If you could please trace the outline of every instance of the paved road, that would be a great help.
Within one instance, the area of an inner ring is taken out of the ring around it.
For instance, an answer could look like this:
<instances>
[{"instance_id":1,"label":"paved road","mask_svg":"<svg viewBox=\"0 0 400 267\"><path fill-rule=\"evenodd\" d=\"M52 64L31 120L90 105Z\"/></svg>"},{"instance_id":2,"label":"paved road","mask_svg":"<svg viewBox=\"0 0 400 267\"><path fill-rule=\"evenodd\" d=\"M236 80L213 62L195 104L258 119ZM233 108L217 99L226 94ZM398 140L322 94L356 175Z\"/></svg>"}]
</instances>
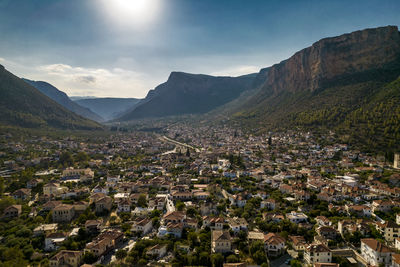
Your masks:
<instances>
[{"instance_id":1,"label":"paved road","mask_svg":"<svg viewBox=\"0 0 400 267\"><path fill-rule=\"evenodd\" d=\"M167 211L167 212L174 211L176 210L173 202L170 198L170 195L168 194L166 199L167 199L166 207Z\"/></svg>"},{"instance_id":2,"label":"paved road","mask_svg":"<svg viewBox=\"0 0 400 267\"><path fill-rule=\"evenodd\" d=\"M128 251L128 252L132 249L136 242L132 239L129 240L123 243L115 249L111 250L110 252L105 255L101 261L102 264L107 265L111 263L112 262L116 261L116 259L115 254L117 250L122 249L127 249Z\"/></svg>"},{"instance_id":3,"label":"paved road","mask_svg":"<svg viewBox=\"0 0 400 267\"><path fill-rule=\"evenodd\" d=\"M291 258L291 256L287 254L286 254L281 257L277 259L270 262L270 267L286 267L291 266L286 264L285 265L285 261Z\"/></svg>"},{"instance_id":4,"label":"paved road","mask_svg":"<svg viewBox=\"0 0 400 267\"><path fill-rule=\"evenodd\" d=\"M185 143L178 142L178 141L171 139L165 136L162 136L161 139L162 139L169 142L179 145L187 147L194 150L198 153L200 152L200 149L194 147Z\"/></svg>"}]
</instances>

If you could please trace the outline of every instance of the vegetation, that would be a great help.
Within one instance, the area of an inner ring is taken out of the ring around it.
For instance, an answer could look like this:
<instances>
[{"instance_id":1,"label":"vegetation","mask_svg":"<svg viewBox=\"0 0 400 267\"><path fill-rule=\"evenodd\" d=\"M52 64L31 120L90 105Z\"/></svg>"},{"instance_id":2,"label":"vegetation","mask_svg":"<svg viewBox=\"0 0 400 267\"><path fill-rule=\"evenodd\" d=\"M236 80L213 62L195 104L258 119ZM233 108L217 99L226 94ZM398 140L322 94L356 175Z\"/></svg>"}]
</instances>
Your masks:
<instances>
[{"instance_id":1,"label":"vegetation","mask_svg":"<svg viewBox=\"0 0 400 267\"><path fill-rule=\"evenodd\" d=\"M36 128L49 127L63 129L71 129L90 130L103 128L99 124L79 116L69 111L46 96L41 93L35 88L4 69L4 67L0 66L0 124L30 128Z\"/></svg>"}]
</instances>

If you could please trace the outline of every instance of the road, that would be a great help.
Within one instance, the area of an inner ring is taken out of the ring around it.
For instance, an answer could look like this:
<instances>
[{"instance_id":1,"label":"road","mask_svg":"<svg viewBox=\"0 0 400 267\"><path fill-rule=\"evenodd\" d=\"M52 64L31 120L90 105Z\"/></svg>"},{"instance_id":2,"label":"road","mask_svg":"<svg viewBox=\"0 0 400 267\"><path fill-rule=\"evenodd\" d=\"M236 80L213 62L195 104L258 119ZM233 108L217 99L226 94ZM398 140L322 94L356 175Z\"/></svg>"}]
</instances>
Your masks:
<instances>
[{"instance_id":1,"label":"road","mask_svg":"<svg viewBox=\"0 0 400 267\"><path fill-rule=\"evenodd\" d=\"M285 261L292 258L291 257L289 254L286 254L281 257L272 261L270 261L270 265L268 266L273 267L286 267L291 266L286 264L285 265Z\"/></svg>"},{"instance_id":2,"label":"road","mask_svg":"<svg viewBox=\"0 0 400 267\"><path fill-rule=\"evenodd\" d=\"M107 265L111 263L112 262L116 261L115 252L120 249L125 249L129 252L132 249L136 242L132 239L129 240L123 243L117 248L112 250L104 256L104 257L101 261L102 264Z\"/></svg>"},{"instance_id":3,"label":"road","mask_svg":"<svg viewBox=\"0 0 400 267\"><path fill-rule=\"evenodd\" d=\"M198 153L200 152L200 149L194 147L185 143L182 143L175 140L169 138L165 136L163 136L159 138L168 142L175 143L173 144L184 146L186 147L194 150Z\"/></svg>"},{"instance_id":4,"label":"road","mask_svg":"<svg viewBox=\"0 0 400 267\"><path fill-rule=\"evenodd\" d=\"M170 194L168 194L166 200L167 204L166 202L166 206L167 212L174 211L176 210L173 202L170 198Z\"/></svg>"}]
</instances>

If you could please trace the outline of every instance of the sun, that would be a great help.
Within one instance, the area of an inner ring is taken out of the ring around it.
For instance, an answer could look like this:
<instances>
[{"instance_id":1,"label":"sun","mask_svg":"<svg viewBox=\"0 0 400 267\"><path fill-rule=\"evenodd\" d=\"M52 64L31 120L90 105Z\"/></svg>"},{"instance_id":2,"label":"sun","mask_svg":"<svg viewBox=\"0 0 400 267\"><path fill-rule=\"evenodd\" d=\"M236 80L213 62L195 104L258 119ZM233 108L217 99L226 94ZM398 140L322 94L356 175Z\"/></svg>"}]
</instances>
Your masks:
<instances>
[{"instance_id":1,"label":"sun","mask_svg":"<svg viewBox=\"0 0 400 267\"><path fill-rule=\"evenodd\" d=\"M148 26L155 21L160 14L161 6L161 0L102 0L104 10L108 17L112 19L112 22L116 23L118 26L131 28L142 29Z\"/></svg>"}]
</instances>

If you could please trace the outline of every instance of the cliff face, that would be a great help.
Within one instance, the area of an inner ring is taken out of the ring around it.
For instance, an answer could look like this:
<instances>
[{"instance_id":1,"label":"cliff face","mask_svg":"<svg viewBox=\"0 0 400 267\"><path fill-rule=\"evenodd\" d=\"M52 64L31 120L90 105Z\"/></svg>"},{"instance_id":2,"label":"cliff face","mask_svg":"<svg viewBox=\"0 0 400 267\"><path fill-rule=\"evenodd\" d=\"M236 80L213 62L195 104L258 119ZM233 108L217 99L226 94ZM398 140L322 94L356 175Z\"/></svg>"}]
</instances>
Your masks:
<instances>
[{"instance_id":1,"label":"cliff face","mask_svg":"<svg viewBox=\"0 0 400 267\"><path fill-rule=\"evenodd\" d=\"M291 58L273 66L268 71L268 75L260 71L258 79L265 77L263 88L270 90L274 93L278 93L285 90L291 92L295 92L307 90L312 91L320 87L322 81L332 80L343 75L360 72L375 68L379 68L400 56L400 35L396 26L383 27L358 31L336 37L323 39L315 43L310 47L304 49L294 54Z\"/></svg>"}]
</instances>

